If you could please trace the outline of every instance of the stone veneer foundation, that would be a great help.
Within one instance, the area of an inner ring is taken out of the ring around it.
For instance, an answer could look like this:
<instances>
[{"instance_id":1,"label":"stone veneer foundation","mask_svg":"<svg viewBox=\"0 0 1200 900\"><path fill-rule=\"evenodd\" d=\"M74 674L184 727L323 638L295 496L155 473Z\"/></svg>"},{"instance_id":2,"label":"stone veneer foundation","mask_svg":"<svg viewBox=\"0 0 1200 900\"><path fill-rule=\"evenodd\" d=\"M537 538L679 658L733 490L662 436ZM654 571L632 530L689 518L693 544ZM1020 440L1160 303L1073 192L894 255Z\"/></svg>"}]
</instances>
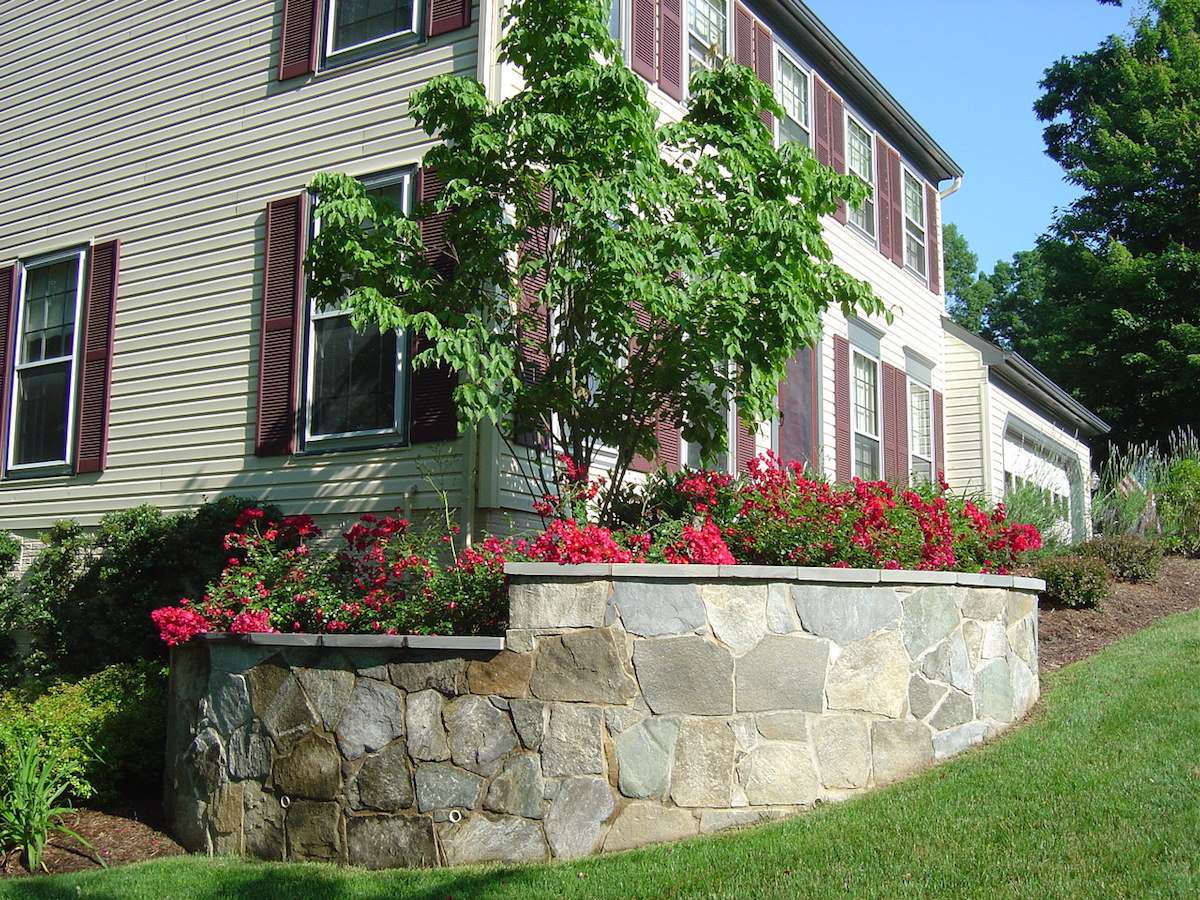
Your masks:
<instances>
[{"instance_id":1,"label":"stone veneer foundation","mask_svg":"<svg viewBox=\"0 0 1200 900\"><path fill-rule=\"evenodd\" d=\"M1037 581L1012 577L895 571L695 566L510 564L511 627L504 639L266 635L211 636L172 652L166 798L173 833L187 849L272 859L336 861L375 868L577 857L695 835L793 813L893 782L994 735L1024 715L1037 698Z\"/></svg>"}]
</instances>

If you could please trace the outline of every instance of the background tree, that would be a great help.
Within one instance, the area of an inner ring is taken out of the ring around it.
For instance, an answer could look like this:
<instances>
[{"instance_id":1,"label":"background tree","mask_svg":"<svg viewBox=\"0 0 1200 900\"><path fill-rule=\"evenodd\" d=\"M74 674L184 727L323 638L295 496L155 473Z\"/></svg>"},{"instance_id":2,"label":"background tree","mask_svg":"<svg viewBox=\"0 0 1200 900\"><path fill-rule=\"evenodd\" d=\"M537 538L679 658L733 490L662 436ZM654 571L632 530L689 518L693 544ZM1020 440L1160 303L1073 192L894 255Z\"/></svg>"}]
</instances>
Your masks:
<instances>
[{"instance_id":1,"label":"background tree","mask_svg":"<svg viewBox=\"0 0 1200 900\"><path fill-rule=\"evenodd\" d=\"M820 335L820 313L832 304L860 315L884 311L868 287L832 264L819 217L833 212L839 199L858 203L864 188L818 164L808 150L792 144L777 148L760 112L778 112L770 89L745 68L729 64L693 75L685 118L660 127L642 81L623 64L607 29L607 0L513 0L507 15L500 57L520 70L524 85L518 93L493 103L476 80L439 76L412 97L410 111L419 125L442 141L424 157L447 185L434 206L417 213L442 217L446 244L432 259L416 220L369 196L355 178L326 173L315 179L321 225L309 256L313 295L321 305L349 305L355 325L410 330L423 340L414 366L448 364L460 374L455 396L463 425L492 421L510 441L535 434L533 454L564 453L588 467L603 447L616 450L612 480L618 487L635 455L656 453L656 420L666 419L711 457L724 439L729 401L748 425L770 417L787 360Z\"/></svg>"},{"instance_id":2,"label":"background tree","mask_svg":"<svg viewBox=\"0 0 1200 900\"><path fill-rule=\"evenodd\" d=\"M945 276L945 289L948 314L962 326L979 334L984 330L986 317L994 295L992 284L979 269L977 255L971 250L965 237L954 223L946 223L943 228L943 238L942 242Z\"/></svg>"}]
</instances>

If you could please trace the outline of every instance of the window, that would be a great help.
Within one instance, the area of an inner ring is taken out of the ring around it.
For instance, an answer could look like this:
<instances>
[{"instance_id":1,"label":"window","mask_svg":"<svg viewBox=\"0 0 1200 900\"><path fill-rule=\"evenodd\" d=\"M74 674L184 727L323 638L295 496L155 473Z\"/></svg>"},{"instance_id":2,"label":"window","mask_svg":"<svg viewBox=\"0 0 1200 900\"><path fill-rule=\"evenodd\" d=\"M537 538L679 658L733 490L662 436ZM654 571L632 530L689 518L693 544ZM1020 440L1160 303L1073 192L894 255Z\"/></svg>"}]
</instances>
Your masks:
<instances>
[{"instance_id":1,"label":"window","mask_svg":"<svg viewBox=\"0 0 1200 900\"><path fill-rule=\"evenodd\" d=\"M356 58L364 54L352 52L370 48L367 53L389 49L388 43L417 36L417 0L328 0L326 11L326 27L327 31L326 56L332 58L346 53Z\"/></svg>"},{"instance_id":2,"label":"window","mask_svg":"<svg viewBox=\"0 0 1200 900\"><path fill-rule=\"evenodd\" d=\"M716 61L726 56L727 12L725 0L688 0L688 31L689 73L697 68L710 68Z\"/></svg>"},{"instance_id":3,"label":"window","mask_svg":"<svg viewBox=\"0 0 1200 900\"><path fill-rule=\"evenodd\" d=\"M915 380L909 379L909 416L910 474L913 482L932 482L934 473L933 444L933 405L931 388Z\"/></svg>"},{"instance_id":4,"label":"window","mask_svg":"<svg viewBox=\"0 0 1200 900\"><path fill-rule=\"evenodd\" d=\"M706 468L721 472L735 473L736 453L736 432L737 424L736 411L732 403L728 405L726 419L726 437L723 448L718 451L714 457L705 459L701 457L699 444L684 441L685 449L683 456L685 465L691 468Z\"/></svg>"},{"instance_id":5,"label":"window","mask_svg":"<svg viewBox=\"0 0 1200 900\"><path fill-rule=\"evenodd\" d=\"M319 309L310 301L309 315L306 438L308 445L377 443L381 438L404 439L406 384L405 335L394 332L381 333L375 326L359 333L351 324L349 311L345 309ZM369 194L389 200L403 212L412 208L413 177L411 170L365 179ZM313 226L319 228L319 218Z\"/></svg>"},{"instance_id":6,"label":"window","mask_svg":"<svg viewBox=\"0 0 1200 900\"><path fill-rule=\"evenodd\" d=\"M923 184L909 172L904 170L903 202L905 222L904 246L906 267L925 278L927 265L924 196Z\"/></svg>"},{"instance_id":7,"label":"window","mask_svg":"<svg viewBox=\"0 0 1200 900\"><path fill-rule=\"evenodd\" d=\"M876 480L880 478L880 382L878 361L855 348L853 352L853 414L852 419L854 435L853 474L866 480Z\"/></svg>"},{"instance_id":8,"label":"window","mask_svg":"<svg viewBox=\"0 0 1200 900\"><path fill-rule=\"evenodd\" d=\"M872 190L872 194L857 207L851 207L848 211L849 222L874 240L876 229L876 222L873 189L873 177L874 167L872 135L858 122L852 117L847 116L846 140L847 144L847 162L850 173L856 176Z\"/></svg>"},{"instance_id":9,"label":"window","mask_svg":"<svg viewBox=\"0 0 1200 900\"><path fill-rule=\"evenodd\" d=\"M623 48L625 43L624 36L624 23L623 0L611 0L609 23L609 27L610 35L619 48Z\"/></svg>"},{"instance_id":10,"label":"window","mask_svg":"<svg viewBox=\"0 0 1200 900\"><path fill-rule=\"evenodd\" d=\"M778 55L777 98L786 115L778 121L778 140L780 144L795 142L807 146L811 145L808 127L809 119L809 74L781 51Z\"/></svg>"},{"instance_id":11,"label":"window","mask_svg":"<svg viewBox=\"0 0 1200 900\"><path fill-rule=\"evenodd\" d=\"M76 360L79 338L77 324L80 317L85 250L73 250L32 261L24 266L19 311L15 364L15 379L9 466L15 469L68 464L75 414L75 390Z\"/></svg>"}]
</instances>

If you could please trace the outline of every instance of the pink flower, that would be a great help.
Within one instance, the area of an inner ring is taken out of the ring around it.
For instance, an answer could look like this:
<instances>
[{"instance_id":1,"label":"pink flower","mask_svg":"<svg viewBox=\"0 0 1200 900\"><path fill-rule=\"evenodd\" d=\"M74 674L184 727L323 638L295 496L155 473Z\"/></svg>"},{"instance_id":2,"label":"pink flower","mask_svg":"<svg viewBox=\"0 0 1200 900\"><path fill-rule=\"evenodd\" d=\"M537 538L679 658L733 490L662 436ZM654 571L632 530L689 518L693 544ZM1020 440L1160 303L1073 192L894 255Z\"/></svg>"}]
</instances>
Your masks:
<instances>
[{"instance_id":1,"label":"pink flower","mask_svg":"<svg viewBox=\"0 0 1200 900\"><path fill-rule=\"evenodd\" d=\"M190 640L197 635L210 631L210 624L203 616L191 609L181 605L172 607L165 607L151 611L151 618L158 629L162 640L169 646L177 646Z\"/></svg>"},{"instance_id":2,"label":"pink flower","mask_svg":"<svg viewBox=\"0 0 1200 900\"><path fill-rule=\"evenodd\" d=\"M257 612L243 612L234 617L229 626L229 631L235 633L270 633L275 631L269 623L269 611L264 610Z\"/></svg>"}]
</instances>

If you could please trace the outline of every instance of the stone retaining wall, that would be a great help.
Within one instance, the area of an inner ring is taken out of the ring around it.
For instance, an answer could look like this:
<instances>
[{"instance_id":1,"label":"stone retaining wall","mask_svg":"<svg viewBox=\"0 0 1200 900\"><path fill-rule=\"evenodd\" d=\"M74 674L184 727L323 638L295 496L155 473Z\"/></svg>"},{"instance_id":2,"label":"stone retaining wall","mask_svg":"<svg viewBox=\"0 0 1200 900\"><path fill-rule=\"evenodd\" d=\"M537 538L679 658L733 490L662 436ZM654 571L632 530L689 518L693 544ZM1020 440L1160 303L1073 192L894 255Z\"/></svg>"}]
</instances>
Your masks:
<instances>
[{"instance_id":1,"label":"stone retaining wall","mask_svg":"<svg viewBox=\"0 0 1200 900\"><path fill-rule=\"evenodd\" d=\"M262 635L211 637L173 651L166 796L173 833L187 849L277 859L316 859L379 867L569 858L683 837L785 815L887 784L985 739L1022 717L1037 698L1037 581L1009 577L861 570L684 566L555 566L511 565L511 627L504 640Z\"/></svg>"}]
</instances>

